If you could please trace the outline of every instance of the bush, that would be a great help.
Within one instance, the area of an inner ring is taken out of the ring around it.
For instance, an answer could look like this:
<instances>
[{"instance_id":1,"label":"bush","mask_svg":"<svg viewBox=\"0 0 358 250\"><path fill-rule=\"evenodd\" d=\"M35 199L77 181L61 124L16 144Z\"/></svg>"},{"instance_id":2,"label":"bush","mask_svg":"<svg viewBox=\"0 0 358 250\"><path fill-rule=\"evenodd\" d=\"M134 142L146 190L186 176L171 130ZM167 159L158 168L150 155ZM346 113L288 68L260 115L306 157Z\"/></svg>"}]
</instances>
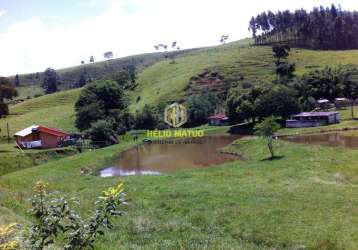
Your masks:
<instances>
[{"instance_id":1,"label":"bush","mask_svg":"<svg viewBox=\"0 0 358 250\"><path fill-rule=\"evenodd\" d=\"M53 193L49 193L47 189L48 184L39 180L34 187L34 194L31 200L32 208L30 211L36 221L31 225L27 242L29 248L41 250L50 245L65 242L63 249L70 250L94 249L94 244L98 236L104 235L106 229L113 229L113 225L111 221L112 217L122 215L122 212L118 210L125 202L124 200L123 185L121 184L104 191L102 196L97 197L94 210L91 216L87 220L82 218L78 212L71 208L71 203L67 201L64 197L59 197ZM78 203L77 199L71 199L77 202Z\"/></svg>"},{"instance_id":2,"label":"bush","mask_svg":"<svg viewBox=\"0 0 358 250\"><path fill-rule=\"evenodd\" d=\"M188 108L188 122L190 126L198 126L207 123L207 118L215 112L216 105L217 101L217 99L214 95L209 92L208 93L197 95L190 96L187 100Z\"/></svg>"},{"instance_id":3,"label":"bush","mask_svg":"<svg viewBox=\"0 0 358 250\"><path fill-rule=\"evenodd\" d=\"M95 83L87 85L81 93L80 96L75 105L76 115L76 127L81 130L85 130L89 128L93 122L100 120L116 120L119 113L126 113L128 106L128 101L124 93L123 88L113 81L100 81Z\"/></svg>"},{"instance_id":4,"label":"bush","mask_svg":"<svg viewBox=\"0 0 358 250\"><path fill-rule=\"evenodd\" d=\"M112 145L118 143L117 137L115 132L113 129L113 124L110 122L104 120L100 120L92 124L90 129L85 132L85 133L90 139L92 144L95 145L102 147Z\"/></svg>"},{"instance_id":5,"label":"bush","mask_svg":"<svg viewBox=\"0 0 358 250\"><path fill-rule=\"evenodd\" d=\"M141 112L137 111L136 113L135 120L135 128L138 129L154 129L157 127L159 120L159 116L157 110L152 107L148 106L150 105L145 105L142 111Z\"/></svg>"}]
</instances>

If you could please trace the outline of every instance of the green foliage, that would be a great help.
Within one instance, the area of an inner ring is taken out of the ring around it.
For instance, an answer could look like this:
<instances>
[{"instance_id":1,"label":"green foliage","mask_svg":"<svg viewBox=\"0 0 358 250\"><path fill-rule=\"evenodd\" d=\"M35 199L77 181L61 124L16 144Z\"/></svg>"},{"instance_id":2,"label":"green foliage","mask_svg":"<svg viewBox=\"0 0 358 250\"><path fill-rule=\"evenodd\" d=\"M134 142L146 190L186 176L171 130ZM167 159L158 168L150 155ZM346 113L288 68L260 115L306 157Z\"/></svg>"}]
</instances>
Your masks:
<instances>
[{"instance_id":1,"label":"green foliage","mask_svg":"<svg viewBox=\"0 0 358 250\"><path fill-rule=\"evenodd\" d=\"M259 97L263 94L264 89L261 87L254 86L247 88L243 88L240 86L230 89L226 103L227 107L227 113L229 117L232 122L240 122L245 120L249 120L251 119L254 124L256 118L260 118L260 114L257 111L257 101Z\"/></svg>"},{"instance_id":2,"label":"green foliage","mask_svg":"<svg viewBox=\"0 0 358 250\"><path fill-rule=\"evenodd\" d=\"M271 155L271 158L274 158L275 154L274 156L273 141L272 143L273 138L272 138L276 131L277 132L279 130L280 126L276 121L276 118L273 116L266 118L260 123L255 126L256 134L263 137L267 138L267 145Z\"/></svg>"},{"instance_id":3,"label":"green foliage","mask_svg":"<svg viewBox=\"0 0 358 250\"><path fill-rule=\"evenodd\" d=\"M284 120L288 118L290 115L298 113L300 110L300 106L297 100L296 92L291 88L281 85L273 85L275 86L265 88L261 95L257 99L255 103L257 113L260 118L267 117L274 115L275 116L280 117Z\"/></svg>"},{"instance_id":4,"label":"green foliage","mask_svg":"<svg viewBox=\"0 0 358 250\"><path fill-rule=\"evenodd\" d=\"M35 220L33 224L31 225L27 244L30 249L41 250L50 245L59 243L55 241L63 237L65 240L64 249L69 250L93 249L98 236L104 235L106 229L112 229L113 225L111 221L111 217L122 215L118 208L125 203L122 183L103 192L103 196L98 197L95 206L93 214L87 219L83 219L77 211L71 208L70 203L63 197L59 197L55 193L49 194L47 189L48 184L42 181L38 181L34 187L34 194L31 200L32 208L30 211ZM72 199L73 202L78 203L77 199Z\"/></svg>"},{"instance_id":5,"label":"green foliage","mask_svg":"<svg viewBox=\"0 0 358 250\"><path fill-rule=\"evenodd\" d=\"M135 120L135 128L138 129L147 129L149 130L154 129L157 127L159 120L159 115L156 109L155 108L148 105L145 105L142 111L136 111Z\"/></svg>"},{"instance_id":6,"label":"green foliage","mask_svg":"<svg viewBox=\"0 0 358 250\"><path fill-rule=\"evenodd\" d=\"M358 38L356 35L358 30L357 26L358 22L358 18L356 12L343 10L332 4L330 9L322 6L316 7L309 12L303 9L298 9L293 12L289 10L280 11L273 13L272 11L264 12L251 19L249 25L249 29L251 29L254 37L257 44L285 43L294 46L307 47L317 49L329 49L333 50L358 48ZM259 31L260 35L256 36Z\"/></svg>"},{"instance_id":7,"label":"green foliage","mask_svg":"<svg viewBox=\"0 0 358 250\"><path fill-rule=\"evenodd\" d=\"M95 122L94 122L88 130L86 130L85 134L91 139L91 143L94 145L100 146L102 147L112 145L118 143L116 133L113 129L113 124L110 122L104 120L100 120Z\"/></svg>"},{"instance_id":8,"label":"green foliage","mask_svg":"<svg viewBox=\"0 0 358 250\"><path fill-rule=\"evenodd\" d=\"M246 88L237 87L230 90L227 102L227 112L231 120L236 122L250 119L255 123L256 118L261 119L273 115L285 119L291 115L300 111L300 107L297 98L296 93L292 88L278 84L270 86Z\"/></svg>"},{"instance_id":9,"label":"green foliage","mask_svg":"<svg viewBox=\"0 0 358 250\"><path fill-rule=\"evenodd\" d=\"M3 101L6 99L11 99L16 96L17 96L17 91L16 91L14 86L13 86L8 78L4 77L0 77L0 118L2 118L4 116L8 115L9 111L8 109L8 105Z\"/></svg>"},{"instance_id":10,"label":"green foliage","mask_svg":"<svg viewBox=\"0 0 358 250\"><path fill-rule=\"evenodd\" d=\"M285 79L286 80L290 79L294 77L295 68L295 64L293 64L286 62L282 62L276 66L276 73L279 77L280 76L281 81Z\"/></svg>"},{"instance_id":11,"label":"green foliage","mask_svg":"<svg viewBox=\"0 0 358 250\"><path fill-rule=\"evenodd\" d=\"M76 87L81 87L85 86L87 82L86 78L86 74L84 73L83 72L80 76L80 77L76 85Z\"/></svg>"},{"instance_id":12,"label":"green foliage","mask_svg":"<svg viewBox=\"0 0 358 250\"><path fill-rule=\"evenodd\" d=\"M56 72L55 70L51 68L47 68L44 73L44 77L43 84L42 86L47 94L49 94L57 92L58 77Z\"/></svg>"},{"instance_id":13,"label":"green foliage","mask_svg":"<svg viewBox=\"0 0 358 250\"><path fill-rule=\"evenodd\" d=\"M288 46L284 46L278 45L280 46L276 46L272 47L273 55L276 59L276 65L280 65L282 59L286 59L289 55L290 47Z\"/></svg>"},{"instance_id":14,"label":"green foliage","mask_svg":"<svg viewBox=\"0 0 358 250\"><path fill-rule=\"evenodd\" d=\"M218 101L215 95L213 94L209 91L205 91L204 93L198 95L194 95L190 96L187 100L188 110L188 121L190 126L198 126L207 123L207 119L210 115L214 114Z\"/></svg>"},{"instance_id":15,"label":"green foliage","mask_svg":"<svg viewBox=\"0 0 358 250\"><path fill-rule=\"evenodd\" d=\"M112 81L99 81L86 86L82 91L79 98L75 104L76 116L76 127L81 130L90 129L91 123L95 122L99 120L115 120L117 115L118 115L118 111L126 112L128 106L128 102L123 90L116 82Z\"/></svg>"},{"instance_id":16,"label":"green foliage","mask_svg":"<svg viewBox=\"0 0 358 250\"><path fill-rule=\"evenodd\" d=\"M15 81L14 82L16 87L19 87L20 85L20 79L18 74L16 74L15 77Z\"/></svg>"}]
</instances>

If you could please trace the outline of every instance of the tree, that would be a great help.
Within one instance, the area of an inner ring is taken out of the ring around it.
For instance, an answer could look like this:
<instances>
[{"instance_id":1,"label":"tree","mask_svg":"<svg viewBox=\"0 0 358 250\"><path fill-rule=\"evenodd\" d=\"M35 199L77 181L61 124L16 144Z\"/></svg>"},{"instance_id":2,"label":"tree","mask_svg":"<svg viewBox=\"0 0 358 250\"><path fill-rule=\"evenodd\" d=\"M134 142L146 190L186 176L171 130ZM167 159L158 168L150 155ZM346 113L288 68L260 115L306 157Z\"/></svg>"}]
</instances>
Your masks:
<instances>
[{"instance_id":1,"label":"tree","mask_svg":"<svg viewBox=\"0 0 358 250\"><path fill-rule=\"evenodd\" d=\"M276 69L276 73L279 77L280 75L280 81L283 83L290 79L292 79L294 76L295 68L295 64L293 64L286 62L281 62L281 63L277 65Z\"/></svg>"},{"instance_id":2,"label":"tree","mask_svg":"<svg viewBox=\"0 0 358 250\"><path fill-rule=\"evenodd\" d=\"M286 59L289 55L290 47L288 46L283 46L279 45L281 46L276 46L272 47L273 55L276 59L276 65L279 66L281 62L282 59Z\"/></svg>"},{"instance_id":3,"label":"tree","mask_svg":"<svg viewBox=\"0 0 358 250\"><path fill-rule=\"evenodd\" d=\"M270 87L265 88L265 89L257 99L255 102L256 106L256 111L257 115L261 118L268 117L274 115L274 116L282 118L282 120L286 120L288 118L293 114L297 114L300 110L300 106L298 102L296 92L292 88L281 85L277 85Z\"/></svg>"},{"instance_id":4,"label":"tree","mask_svg":"<svg viewBox=\"0 0 358 250\"><path fill-rule=\"evenodd\" d=\"M155 129L158 124L159 119L158 116L157 111L152 107L146 104L141 112L137 110L136 112L135 119L135 128L138 129L146 129L150 130L151 129Z\"/></svg>"},{"instance_id":5,"label":"tree","mask_svg":"<svg viewBox=\"0 0 358 250\"><path fill-rule=\"evenodd\" d=\"M49 192L47 188L49 184L42 181L38 181L33 188L34 194L30 201L32 207L30 212L34 219L29 229L26 249L33 249L37 250L48 249L50 245L56 244L57 246L62 244L61 249L70 250L75 250L94 249L94 244L99 237L104 235L107 229L113 229L112 218L123 214L119 207L125 204L123 185L120 183L102 192L101 196L97 197L93 210L87 219L82 217L80 213L71 207L74 203L78 205L79 201L76 197L68 200L57 192ZM5 248L8 249L16 249L14 248Z\"/></svg>"},{"instance_id":6,"label":"tree","mask_svg":"<svg viewBox=\"0 0 358 250\"><path fill-rule=\"evenodd\" d=\"M82 60L81 63L83 66L85 63L85 61Z\"/></svg>"},{"instance_id":7,"label":"tree","mask_svg":"<svg viewBox=\"0 0 358 250\"><path fill-rule=\"evenodd\" d=\"M77 87L82 87L86 85L86 74L84 73L83 72L80 76L79 81L78 79Z\"/></svg>"},{"instance_id":8,"label":"tree","mask_svg":"<svg viewBox=\"0 0 358 250\"><path fill-rule=\"evenodd\" d=\"M273 142L273 135L277 132L280 127L280 125L276 122L276 118L273 116L272 116L265 118L263 121L255 126L256 134L263 137L267 139L267 145L271 155L271 159L272 159L276 156L274 155Z\"/></svg>"},{"instance_id":9,"label":"tree","mask_svg":"<svg viewBox=\"0 0 358 250\"><path fill-rule=\"evenodd\" d=\"M206 93L198 95L194 95L190 96L187 100L188 110L188 121L190 126L198 126L207 123L207 118L215 112L216 107L217 103L217 97L210 92L208 90Z\"/></svg>"},{"instance_id":10,"label":"tree","mask_svg":"<svg viewBox=\"0 0 358 250\"><path fill-rule=\"evenodd\" d=\"M99 120L104 120L111 121L116 119L119 111L123 112L127 112L128 104L128 100L124 93L123 88L116 83L117 82L106 80L108 81L100 81L89 84L83 89L78 99L75 104L76 116L76 127L82 130L90 128L91 124ZM116 126L117 124L112 125Z\"/></svg>"},{"instance_id":11,"label":"tree","mask_svg":"<svg viewBox=\"0 0 358 250\"><path fill-rule=\"evenodd\" d=\"M220 43L225 44L229 37L228 35L222 35L220 41Z\"/></svg>"},{"instance_id":12,"label":"tree","mask_svg":"<svg viewBox=\"0 0 358 250\"><path fill-rule=\"evenodd\" d=\"M15 79L15 86L18 87L20 86L20 81L19 76L20 75L16 74Z\"/></svg>"},{"instance_id":13,"label":"tree","mask_svg":"<svg viewBox=\"0 0 358 250\"><path fill-rule=\"evenodd\" d=\"M297 89L301 96L312 97L316 100L323 98L333 101L337 97L340 95L341 91L339 72L339 70L337 69L327 67L321 70L315 70L308 73L304 74L300 80L303 83L296 85Z\"/></svg>"},{"instance_id":14,"label":"tree","mask_svg":"<svg viewBox=\"0 0 358 250\"><path fill-rule=\"evenodd\" d=\"M120 70L114 74L112 78L113 80L117 82L117 84L121 86L125 89L129 86L131 82L131 78L129 72L126 70Z\"/></svg>"},{"instance_id":15,"label":"tree","mask_svg":"<svg viewBox=\"0 0 358 250\"><path fill-rule=\"evenodd\" d=\"M354 118L354 103L355 105L357 98L358 100L358 70L356 66L350 65L349 66L341 67L339 69L339 76L342 87L342 92L345 97L351 100L351 115L352 121Z\"/></svg>"},{"instance_id":16,"label":"tree","mask_svg":"<svg viewBox=\"0 0 358 250\"><path fill-rule=\"evenodd\" d=\"M92 63L96 62L95 61L94 56L90 56L89 62Z\"/></svg>"},{"instance_id":17,"label":"tree","mask_svg":"<svg viewBox=\"0 0 358 250\"><path fill-rule=\"evenodd\" d=\"M47 68L44 73L44 79L43 84L42 86L47 94L51 94L52 93L57 92L57 84L58 78L57 74L55 70L51 68Z\"/></svg>"},{"instance_id":18,"label":"tree","mask_svg":"<svg viewBox=\"0 0 358 250\"><path fill-rule=\"evenodd\" d=\"M107 51L109 52L105 52L103 56L104 56L105 59L109 60L113 58L113 52L111 51Z\"/></svg>"},{"instance_id":19,"label":"tree","mask_svg":"<svg viewBox=\"0 0 358 250\"><path fill-rule=\"evenodd\" d=\"M103 147L115 144L119 143L118 142L117 138L116 133L113 129L113 125L111 122L103 120L99 120L91 124L91 127L84 133L91 139L91 143L98 146Z\"/></svg>"},{"instance_id":20,"label":"tree","mask_svg":"<svg viewBox=\"0 0 358 250\"><path fill-rule=\"evenodd\" d=\"M11 83L9 79L5 77L0 77L0 118L4 117L5 116L9 114L8 106L5 102L6 99L9 100L16 96L17 96L18 93L17 92L14 85L12 84Z\"/></svg>"}]
</instances>

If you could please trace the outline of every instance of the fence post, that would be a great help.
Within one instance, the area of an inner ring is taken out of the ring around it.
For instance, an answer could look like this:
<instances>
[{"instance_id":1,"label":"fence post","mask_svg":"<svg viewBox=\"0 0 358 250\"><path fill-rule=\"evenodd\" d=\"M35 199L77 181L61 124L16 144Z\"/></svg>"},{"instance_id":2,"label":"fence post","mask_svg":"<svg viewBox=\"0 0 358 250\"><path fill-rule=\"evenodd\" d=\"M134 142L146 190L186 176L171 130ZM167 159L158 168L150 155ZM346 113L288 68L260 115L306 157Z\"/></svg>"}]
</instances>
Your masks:
<instances>
[{"instance_id":1,"label":"fence post","mask_svg":"<svg viewBox=\"0 0 358 250\"><path fill-rule=\"evenodd\" d=\"M10 135L9 128L9 124L7 121L7 140L9 144L10 142Z\"/></svg>"}]
</instances>

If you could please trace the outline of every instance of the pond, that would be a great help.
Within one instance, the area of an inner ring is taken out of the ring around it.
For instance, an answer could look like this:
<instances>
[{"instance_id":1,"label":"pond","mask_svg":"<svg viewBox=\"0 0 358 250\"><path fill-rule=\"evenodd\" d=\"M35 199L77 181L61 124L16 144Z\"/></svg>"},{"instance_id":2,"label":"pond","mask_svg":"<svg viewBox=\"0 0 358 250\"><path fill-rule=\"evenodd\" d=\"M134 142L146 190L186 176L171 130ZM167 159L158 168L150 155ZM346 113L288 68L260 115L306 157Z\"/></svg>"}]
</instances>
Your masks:
<instances>
[{"instance_id":1,"label":"pond","mask_svg":"<svg viewBox=\"0 0 358 250\"><path fill-rule=\"evenodd\" d=\"M119 176L138 175L158 175L164 172L171 172L186 169L199 168L203 168L223 163L242 159L238 156L230 155L217 152L219 149L228 145L241 136L234 135L224 135L222 136L209 136L198 139L190 139L166 140L143 144L135 147L120 154L118 160L114 161L112 166L106 168L100 171L100 176L103 177Z\"/></svg>"},{"instance_id":2,"label":"pond","mask_svg":"<svg viewBox=\"0 0 358 250\"><path fill-rule=\"evenodd\" d=\"M335 146L335 147L339 146L356 149L358 148L358 137L345 135L338 133L327 133L323 134L319 134L303 135L293 136L281 137L280 139L292 142L309 144L314 145L331 146Z\"/></svg>"}]
</instances>

